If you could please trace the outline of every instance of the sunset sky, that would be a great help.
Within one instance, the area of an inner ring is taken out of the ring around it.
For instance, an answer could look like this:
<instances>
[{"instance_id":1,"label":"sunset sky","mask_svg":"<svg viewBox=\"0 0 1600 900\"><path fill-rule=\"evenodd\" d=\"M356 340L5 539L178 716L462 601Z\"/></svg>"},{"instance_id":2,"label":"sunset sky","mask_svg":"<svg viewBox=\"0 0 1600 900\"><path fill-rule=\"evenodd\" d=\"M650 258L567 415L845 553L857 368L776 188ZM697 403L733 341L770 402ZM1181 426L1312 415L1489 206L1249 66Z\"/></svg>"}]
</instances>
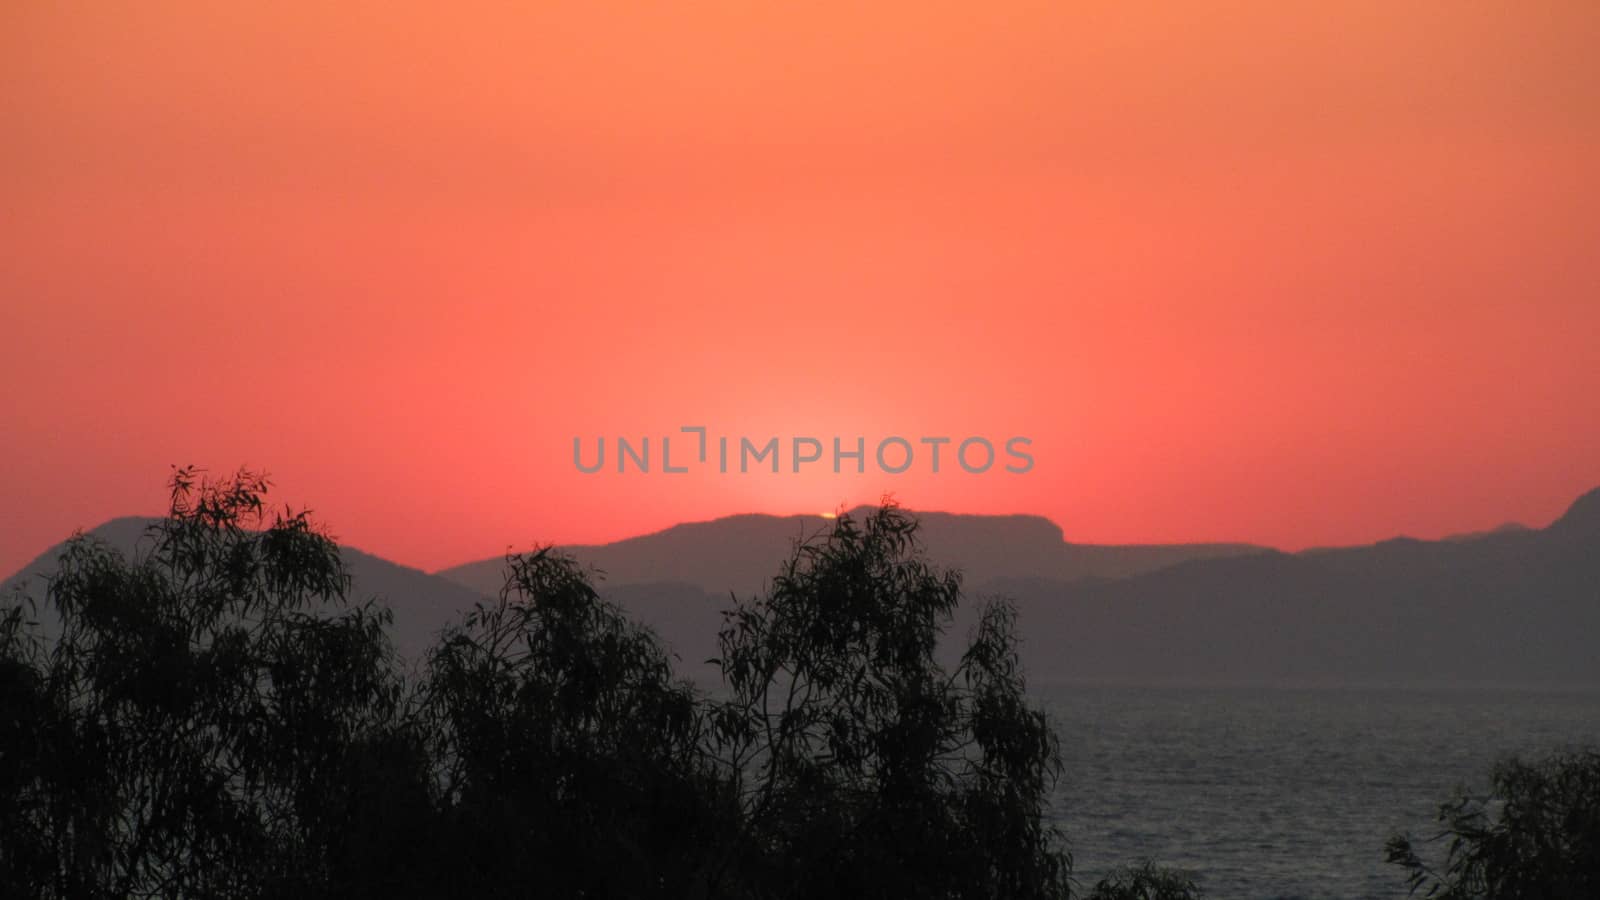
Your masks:
<instances>
[{"instance_id":1,"label":"sunset sky","mask_svg":"<svg viewBox=\"0 0 1600 900\"><path fill-rule=\"evenodd\" d=\"M428 570L543 541L595 542L736 512L820 512L893 492L911 508L1046 514L1078 542L1249 541L1290 548L1549 521L1600 477L1600 3L650 3L18 3L0 11L0 577L73 531L118 515L160 513L170 464L270 470L281 501L310 505L344 542ZM1036 466L1028 474L784 475L580 475L572 464L572 438L659 436L696 423L728 435L1031 437Z\"/></svg>"}]
</instances>

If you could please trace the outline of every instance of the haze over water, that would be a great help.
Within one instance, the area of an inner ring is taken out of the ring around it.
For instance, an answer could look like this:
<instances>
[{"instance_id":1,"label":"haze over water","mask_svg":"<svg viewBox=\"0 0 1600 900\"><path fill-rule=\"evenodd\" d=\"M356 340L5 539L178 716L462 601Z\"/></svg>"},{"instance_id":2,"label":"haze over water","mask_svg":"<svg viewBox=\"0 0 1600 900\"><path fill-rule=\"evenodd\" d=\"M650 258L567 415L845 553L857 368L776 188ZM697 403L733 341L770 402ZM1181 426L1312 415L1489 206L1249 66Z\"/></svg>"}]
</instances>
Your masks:
<instances>
[{"instance_id":1,"label":"haze over water","mask_svg":"<svg viewBox=\"0 0 1600 900\"><path fill-rule=\"evenodd\" d=\"M1066 772L1054 801L1086 887L1108 866L1146 857L1192 872L1208 897L1235 900L1405 898L1404 872L1383 862L1385 839L1396 829L1427 835L1438 807L1459 784L1481 790L1494 761L1512 752L1536 756L1575 745L1600 743L1600 691L1337 688L1312 689L1116 687L1044 684L1034 687L1060 728Z\"/></svg>"}]
</instances>

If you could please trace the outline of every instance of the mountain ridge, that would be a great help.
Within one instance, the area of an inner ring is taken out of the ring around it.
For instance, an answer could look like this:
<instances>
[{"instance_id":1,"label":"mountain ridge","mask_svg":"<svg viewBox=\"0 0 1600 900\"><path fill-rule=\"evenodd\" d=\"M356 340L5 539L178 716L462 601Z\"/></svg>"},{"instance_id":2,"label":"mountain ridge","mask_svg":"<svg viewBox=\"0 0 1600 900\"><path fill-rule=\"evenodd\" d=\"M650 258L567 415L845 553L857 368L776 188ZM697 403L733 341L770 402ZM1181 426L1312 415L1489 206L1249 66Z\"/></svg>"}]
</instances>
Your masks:
<instances>
[{"instance_id":1,"label":"mountain ridge","mask_svg":"<svg viewBox=\"0 0 1600 900\"><path fill-rule=\"evenodd\" d=\"M1286 552L1248 545L1082 545L1066 542L1058 525L1042 517L916 513L929 557L938 566L962 569L969 599L1006 595L1018 608L1024 662L1035 679L1204 683L1520 683L1600 685L1600 657L1588 636L1600 632L1600 488L1580 496L1545 528L1501 528L1431 540L1397 537L1369 544ZM729 595L754 593L778 568L795 541L829 526L822 516L744 514L670 528L610 544L561 547L603 574L599 590L661 636L683 661L685 674L706 680ZM440 628L501 588L503 557L429 573L344 546L357 600L380 596L395 612L395 644L407 656L419 660ZM127 551L134 548L151 520L122 516L89 532ZM51 569L59 544L0 586L6 596L27 577ZM975 601L962 608L949 632L958 636L975 621Z\"/></svg>"},{"instance_id":2,"label":"mountain ridge","mask_svg":"<svg viewBox=\"0 0 1600 900\"><path fill-rule=\"evenodd\" d=\"M555 545L557 549L604 573L607 585L627 585L668 581L699 584L708 591L743 596L759 592L791 550L794 542L824 531L832 521L825 516L804 514L778 515L747 513L673 525L664 529L603 544ZM1190 558L1250 554L1267 548L1240 543L1098 545L1067 542L1060 526L1046 517L1028 514L973 514L907 510L919 520L919 534L930 557L945 566L962 569L969 582L982 582L1001 575L1031 575L1061 578L1126 576ZM481 591L490 588L499 578L504 557L491 557L440 569L433 573ZM860 506L848 512L858 518L873 507ZM707 572L716 572L725 582L707 582Z\"/></svg>"}]
</instances>

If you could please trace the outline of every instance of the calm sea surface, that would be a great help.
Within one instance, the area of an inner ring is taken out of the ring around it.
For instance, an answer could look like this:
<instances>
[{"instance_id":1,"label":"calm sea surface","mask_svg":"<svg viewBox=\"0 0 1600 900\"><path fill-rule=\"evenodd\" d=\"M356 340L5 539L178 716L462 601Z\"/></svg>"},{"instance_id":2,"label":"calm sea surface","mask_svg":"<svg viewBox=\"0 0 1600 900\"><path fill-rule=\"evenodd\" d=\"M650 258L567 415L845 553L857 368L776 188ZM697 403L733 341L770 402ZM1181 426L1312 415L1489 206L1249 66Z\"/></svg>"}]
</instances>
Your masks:
<instances>
[{"instance_id":1,"label":"calm sea surface","mask_svg":"<svg viewBox=\"0 0 1600 900\"><path fill-rule=\"evenodd\" d=\"M1057 816L1071 843L1079 882L1086 888L1111 865L1146 857L1192 872L1209 898L1405 898L1402 871L1383 862L1383 843L1394 830L1427 831L1438 806L1457 785L1483 786L1492 762L1511 753L1536 754L1567 747L1600 744L1600 692L1570 692L1365 689L1205 689L1037 685L1033 690L1050 712L1061 734L1067 771L1055 801Z\"/></svg>"}]
</instances>

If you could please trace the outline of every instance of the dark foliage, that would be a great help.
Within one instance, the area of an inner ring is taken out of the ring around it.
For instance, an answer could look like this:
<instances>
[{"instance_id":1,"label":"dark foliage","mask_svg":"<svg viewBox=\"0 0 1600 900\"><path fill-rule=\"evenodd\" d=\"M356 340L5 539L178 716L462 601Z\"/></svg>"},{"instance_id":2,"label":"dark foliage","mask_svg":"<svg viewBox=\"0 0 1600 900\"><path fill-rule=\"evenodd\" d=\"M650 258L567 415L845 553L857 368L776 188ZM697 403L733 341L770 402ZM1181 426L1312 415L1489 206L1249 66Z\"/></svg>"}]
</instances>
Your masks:
<instances>
[{"instance_id":1,"label":"dark foliage","mask_svg":"<svg viewBox=\"0 0 1600 900\"><path fill-rule=\"evenodd\" d=\"M1479 898L1487 900L1571 900L1600 897L1600 751L1559 754L1535 763L1512 759L1495 766L1486 796L1462 792L1439 808L1440 830L1419 843L1404 834L1390 838L1387 860L1406 869L1412 893L1448 900ZM1424 857L1429 846L1443 844L1443 863L1433 867Z\"/></svg>"},{"instance_id":2,"label":"dark foliage","mask_svg":"<svg viewBox=\"0 0 1600 900\"><path fill-rule=\"evenodd\" d=\"M352 604L336 545L301 513L268 514L265 479L247 472L213 483L184 468L173 476L171 516L152 528L133 559L81 534L68 544L41 606L0 605L0 896L73 898L481 896L778 898L855 897L1029 898L1065 896L1070 863L1041 813L1059 767L1054 733L1025 701L1008 606L990 606L958 666L947 672L934 663L934 648L959 599L959 579L922 561L912 520L890 506L799 547L766 596L734 605L721 638L724 690L711 700L677 679L660 644L601 598L575 562L548 551L509 557L506 590L444 632L419 673L404 672L385 637L390 615L374 603Z\"/></svg>"},{"instance_id":3,"label":"dark foliage","mask_svg":"<svg viewBox=\"0 0 1600 900\"><path fill-rule=\"evenodd\" d=\"M57 897L258 896L300 893L338 877L335 869L361 856L353 841L379 831L394 797L372 784L374 761L405 762L405 740L392 728L401 692L384 634L388 614L371 605L346 606L347 581L334 543L313 528L304 514L267 515L260 498L266 482L247 473L220 484L197 484L190 469L173 476L172 515L151 531L149 551L136 561L81 535L70 543L49 586L42 624L26 621L22 606L7 609L0 631L0 687L6 718L0 737L0 895Z\"/></svg>"},{"instance_id":4,"label":"dark foliage","mask_svg":"<svg viewBox=\"0 0 1600 900\"><path fill-rule=\"evenodd\" d=\"M718 843L732 812L717 774L702 753L699 700L686 684L674 682L667 657L648 633L628 623L620 612L601 600L573 561L544 552L508 559L509 581L497 605L480 607L444 635L429 659L423 711L440 773L442 832L451 836L451 889L476 895L505 896L539 885L562 897L702 897L707 889L707 849Z\"/></svg>"},{"instance_id":5,"label":"dark foliage","mask_svg":"<svg viewBox=\"0 0 1600 900\"><path fill-rule=\"evenodd\" d=\"M1145 861L1136 865L1124 867L1114 871L1098 881L1089 896L1089 900L1198 900L1203 894L1194 881L1186 873L1157 867L1153 862Z\"/></svg>"},{"instance_id":6,"label":"dark foliage","mask_svg":"<svg viewBox=\"0 0 1600 900\"><path fill-rule=\"evenodd\" d=\"M930 567L916 551L914 520L888 504L859 523L841 515L831 533L799 547L765 597L737 605L727 613L718 663L732 696L712 710L714 744L735 783L743 830L735 850L744 893L766 897L1056 897L1064 895L1071 863L1040 816L1060 766L1056 738L1042 714L1027 706L1017 665L1010 606L990 605L958 667L947 673L933 660L937 641L960 599L959 577Z\"/></svg>"}]
</instances>

